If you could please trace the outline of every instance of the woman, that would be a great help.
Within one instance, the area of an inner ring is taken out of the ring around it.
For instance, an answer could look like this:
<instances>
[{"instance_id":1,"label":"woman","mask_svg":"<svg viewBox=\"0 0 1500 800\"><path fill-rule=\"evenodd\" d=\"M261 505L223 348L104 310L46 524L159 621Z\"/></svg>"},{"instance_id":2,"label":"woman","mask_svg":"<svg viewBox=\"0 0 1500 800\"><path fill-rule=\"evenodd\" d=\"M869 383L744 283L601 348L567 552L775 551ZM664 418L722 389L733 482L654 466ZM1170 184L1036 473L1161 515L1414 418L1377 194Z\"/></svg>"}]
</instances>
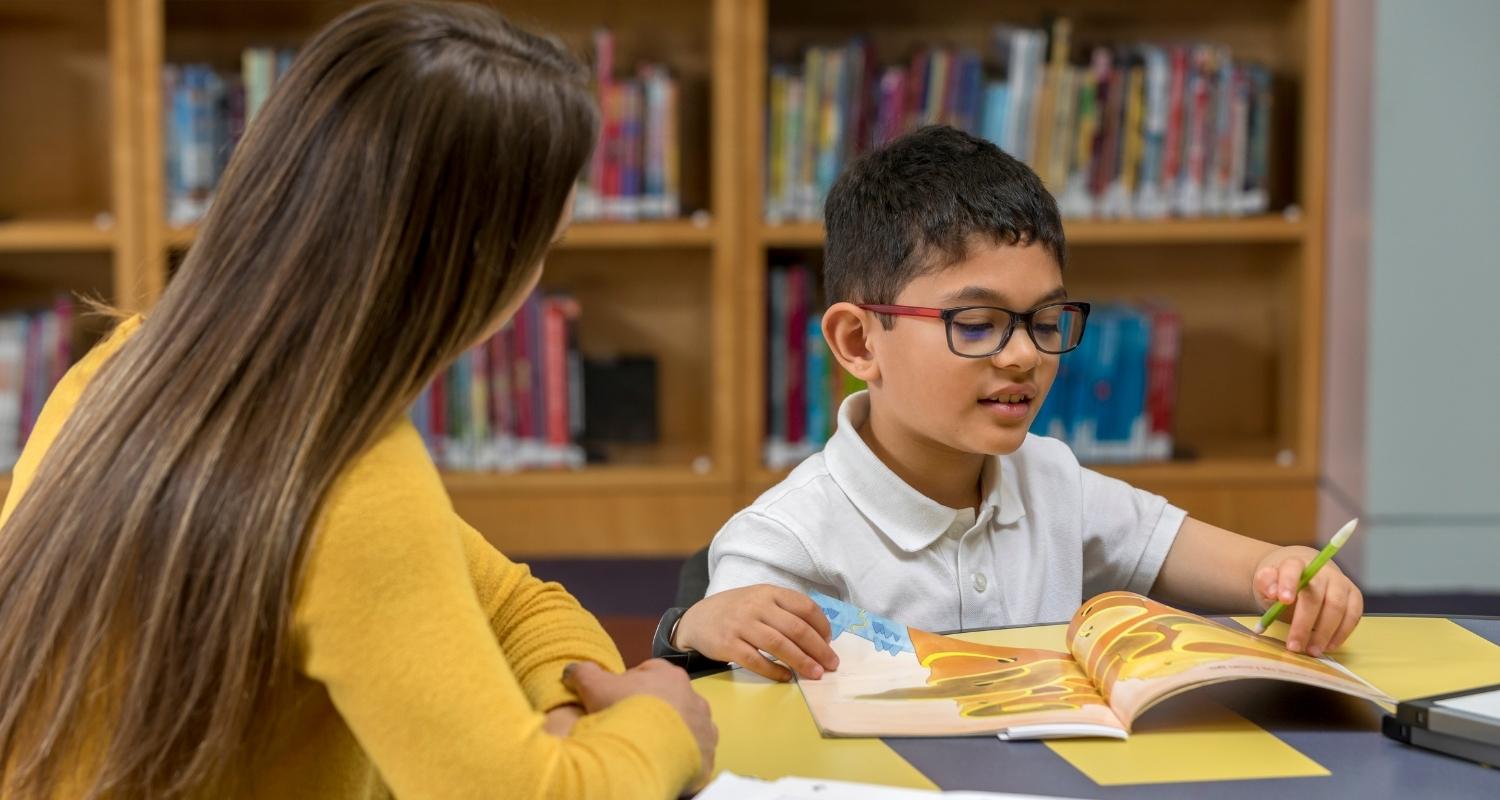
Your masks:
<instances>
[{"instance_id":1,"label":"woman","mask_svg":"<svg viewBox=\"0 0 1500 800\"><path fill-rule=\"evenodd\" d=\"M594 619L557 585L543 584L496 552L456 515L405 409L448 362L501 326L538 282L544 255L568 216L571 187L589 155L597 123L583 68L558 47L476 6L386 1L358 9L331 24L309 44L240 142L196 243L148 320L128 320L71 371L51 397L17 467L0 530L0 797L321 797L672 796L709 766L716 735L705 706L680 671L655 662L619 676L620 657Z\"/></svg>"}]
</instances>

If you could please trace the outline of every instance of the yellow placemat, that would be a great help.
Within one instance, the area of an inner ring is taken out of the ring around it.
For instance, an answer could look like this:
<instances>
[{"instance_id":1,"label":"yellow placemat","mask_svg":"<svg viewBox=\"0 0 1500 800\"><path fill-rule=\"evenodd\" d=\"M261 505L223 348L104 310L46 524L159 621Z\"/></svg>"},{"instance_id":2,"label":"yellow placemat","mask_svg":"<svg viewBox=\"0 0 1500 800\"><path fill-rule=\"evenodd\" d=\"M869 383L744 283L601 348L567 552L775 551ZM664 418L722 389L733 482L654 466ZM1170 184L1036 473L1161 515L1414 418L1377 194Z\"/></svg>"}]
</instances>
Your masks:
<instances>
[{"instance_id":1,"label":"yellow placemat","mask_svg":"<svg viewBox=\"0 0 1500 800\"><path fill-rule=\"evenodd\" d=\"M1388 694L1401 700L1500 683L1500 647L1446 618L1386 617L1364 617L1344 646L1328 655ZM1288 628L1285 622L1275 622L1266 634L1285 640ZM1236 617L1235 621L1253 631L1256 620L1252 617Z\"/></svg>"},{"instance_id":2,"label":"yellow placemat","mask_svg":"<svg viewBox=\"0 0 1500 800\"><path fill-rule=\"evenodd\" d=\"M878 739L822 739L796 685L775 683L743 670L738 669L694 680L694 688L710 702L720 733L715 769L768 780L791 776L856 781L908 788L936 789L935 784Z\"/></svg>"},{"instance_id":3,"label":"yellow placemat","mask_svg":"<svg viewBox=\"0 0 1500 800\"><path fill-rule=\"evenodd\" d=\"M1050 741L1045 744L1074 767L1100 785L1110 785L1319 776L1329 775L1325 768L1250 721L1219 704L1190 696L1158 709L1125 741L1095 739ZM996 645L1065 649L1066 625L1053 625L965 634L961 638Z\"/></svg>"},{"instance_id":4,"label":"yellow placemat","mask_svg":"<svg viewBox=\"0 0 1500 800\"><path fill-rule=\"evenodd\" d=\"M1200 698L1183 700L1159 709L1125 741L1099 739L1047 741L1047 746L1099 785L1113 785L1327 776L1330 771L1265 730L1215 702Z\"/></svg>"}]
</instances>

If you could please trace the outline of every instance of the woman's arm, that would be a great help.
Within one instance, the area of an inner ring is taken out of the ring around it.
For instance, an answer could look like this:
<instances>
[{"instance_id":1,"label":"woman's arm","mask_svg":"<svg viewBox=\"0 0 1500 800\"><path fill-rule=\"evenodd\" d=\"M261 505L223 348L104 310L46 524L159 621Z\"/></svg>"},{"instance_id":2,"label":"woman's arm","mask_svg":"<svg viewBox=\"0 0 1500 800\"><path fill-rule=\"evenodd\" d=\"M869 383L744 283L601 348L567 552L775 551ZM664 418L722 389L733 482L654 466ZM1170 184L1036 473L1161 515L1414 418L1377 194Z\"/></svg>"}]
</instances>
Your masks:
<instances>
[{"instance_id":1,"label":"woman's arm","mask_svg":"<svg viewBox=\"0 0 1500 800\"><path fill-rule=\"evenodd\" d=\"M512 562L492 546L481 534L460 519L458 523L469 572L482 608L501 649L535 708L545 711L562 704L578 702L576 695L562 684L562 668L575 661L592 661L615 673L624 670L620 654L595 617L583 608L560 584L541 581L530 574L528 567Z\"/></svg>"},{"instance_id":2,"label":"woman's arm","mask_svg":"<svg viewBox=\"0 0 1500 800\"><path fill-rule=\"evenodd\" d=\"M656 697L634 696L578 721L566 739L551 735L532 693L551 694L546 687L529 692L496 635L471 581L461 538L452 531L451 517L415 498L385 496L377 513L359 513L357 524L342 524L336 516L323 528L308 559L294 624L304 674L325 686L336 708L397 797L491 797L501 791L516 797L669 797L678 794L699 769L701 760L694 737L674 708ZM545 627L567 616L554 591L521 591L522 602L503 604L509 641L518 643L533 673L563 653L598 652L587 640L573 641L586 624L558 632Z\"/></svg>"}]
</instances>

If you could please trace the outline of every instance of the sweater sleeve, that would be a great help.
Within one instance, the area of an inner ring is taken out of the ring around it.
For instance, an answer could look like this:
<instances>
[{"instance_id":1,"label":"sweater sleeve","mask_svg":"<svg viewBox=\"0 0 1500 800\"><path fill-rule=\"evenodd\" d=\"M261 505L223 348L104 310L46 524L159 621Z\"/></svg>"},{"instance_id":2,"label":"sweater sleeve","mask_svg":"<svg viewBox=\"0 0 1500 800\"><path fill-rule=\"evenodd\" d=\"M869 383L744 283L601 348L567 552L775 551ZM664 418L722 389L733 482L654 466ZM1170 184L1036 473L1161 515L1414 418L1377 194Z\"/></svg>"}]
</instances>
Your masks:
<instances>
[{"instance_id":1,"label":"sweater sleeve","mask_svg":"<svg viewBox=\"0 0 1500 800\"><path fill-rule=\"evenodd\" d=\"M482 603L466 558L465 538L434 470L415 467L412 456L387 457L392 448L378 445L347 472L325 502L323 518L305 564L292 627L302 672L325 687L330 699L391 790L399 797L484 797L635 798L675 796L701 767L695 740L676 711L656 697L636 696L581 721L566 739L543 731L543 716L524 684L532 681L531 693L546 698L558 654L598 652L589 624L576 622L582 612L518 567L496 568L495 587L513 589L491 613ZM547 630L558 619L575 619L572 629ZM498 638L491 626L499 619L504 635ZM395 450L421 448L419 439Z\"/></svg>"},{"instance_id":2,"label":"sweater sleeve","mask_svg":"<svg viewBox=\"0 0 1500 800\"><path fill-rule=\"evenodd\" d=\"M506 659L535 708L545 711L578 699L561 681L562 670L571 662L592 661L618 674L624 668L619 652L597 620L557 583L543 582L531 575L527 566L514 563L493 547L479 532L460 520L459 526L470 575L486 617Z\"/></svg>"}]
</instances>

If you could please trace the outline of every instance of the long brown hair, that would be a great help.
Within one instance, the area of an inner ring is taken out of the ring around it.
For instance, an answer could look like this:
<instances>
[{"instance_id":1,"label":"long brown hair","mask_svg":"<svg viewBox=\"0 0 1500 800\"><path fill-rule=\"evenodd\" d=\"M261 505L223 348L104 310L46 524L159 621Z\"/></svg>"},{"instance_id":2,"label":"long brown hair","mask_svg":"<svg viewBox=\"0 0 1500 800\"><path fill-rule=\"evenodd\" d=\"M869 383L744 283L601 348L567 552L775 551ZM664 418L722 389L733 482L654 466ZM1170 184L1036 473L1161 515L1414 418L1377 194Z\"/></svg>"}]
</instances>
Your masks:
<instances>
[{"instance_id":1,"label":"long brown hair","mask_svg":"<svg viewBox=\"0 0 1500 800\"><path fill-rule=\"evenodd\" d=\"M147 322L99 369L43 459L33 482L0 532L0 794L51 796L87 768L91 796L160 797L201 791L215 783L288 676L288 623L303 559L325 494L347 463L393 424L437 371L496 324L499 314L534 278L592 145L598 121L582 65L552 41L516 28L492 10L466 4L380 2L353 10L326 27L308 44L241 140L195 243Z\"/></svg>"}]
</instances>

